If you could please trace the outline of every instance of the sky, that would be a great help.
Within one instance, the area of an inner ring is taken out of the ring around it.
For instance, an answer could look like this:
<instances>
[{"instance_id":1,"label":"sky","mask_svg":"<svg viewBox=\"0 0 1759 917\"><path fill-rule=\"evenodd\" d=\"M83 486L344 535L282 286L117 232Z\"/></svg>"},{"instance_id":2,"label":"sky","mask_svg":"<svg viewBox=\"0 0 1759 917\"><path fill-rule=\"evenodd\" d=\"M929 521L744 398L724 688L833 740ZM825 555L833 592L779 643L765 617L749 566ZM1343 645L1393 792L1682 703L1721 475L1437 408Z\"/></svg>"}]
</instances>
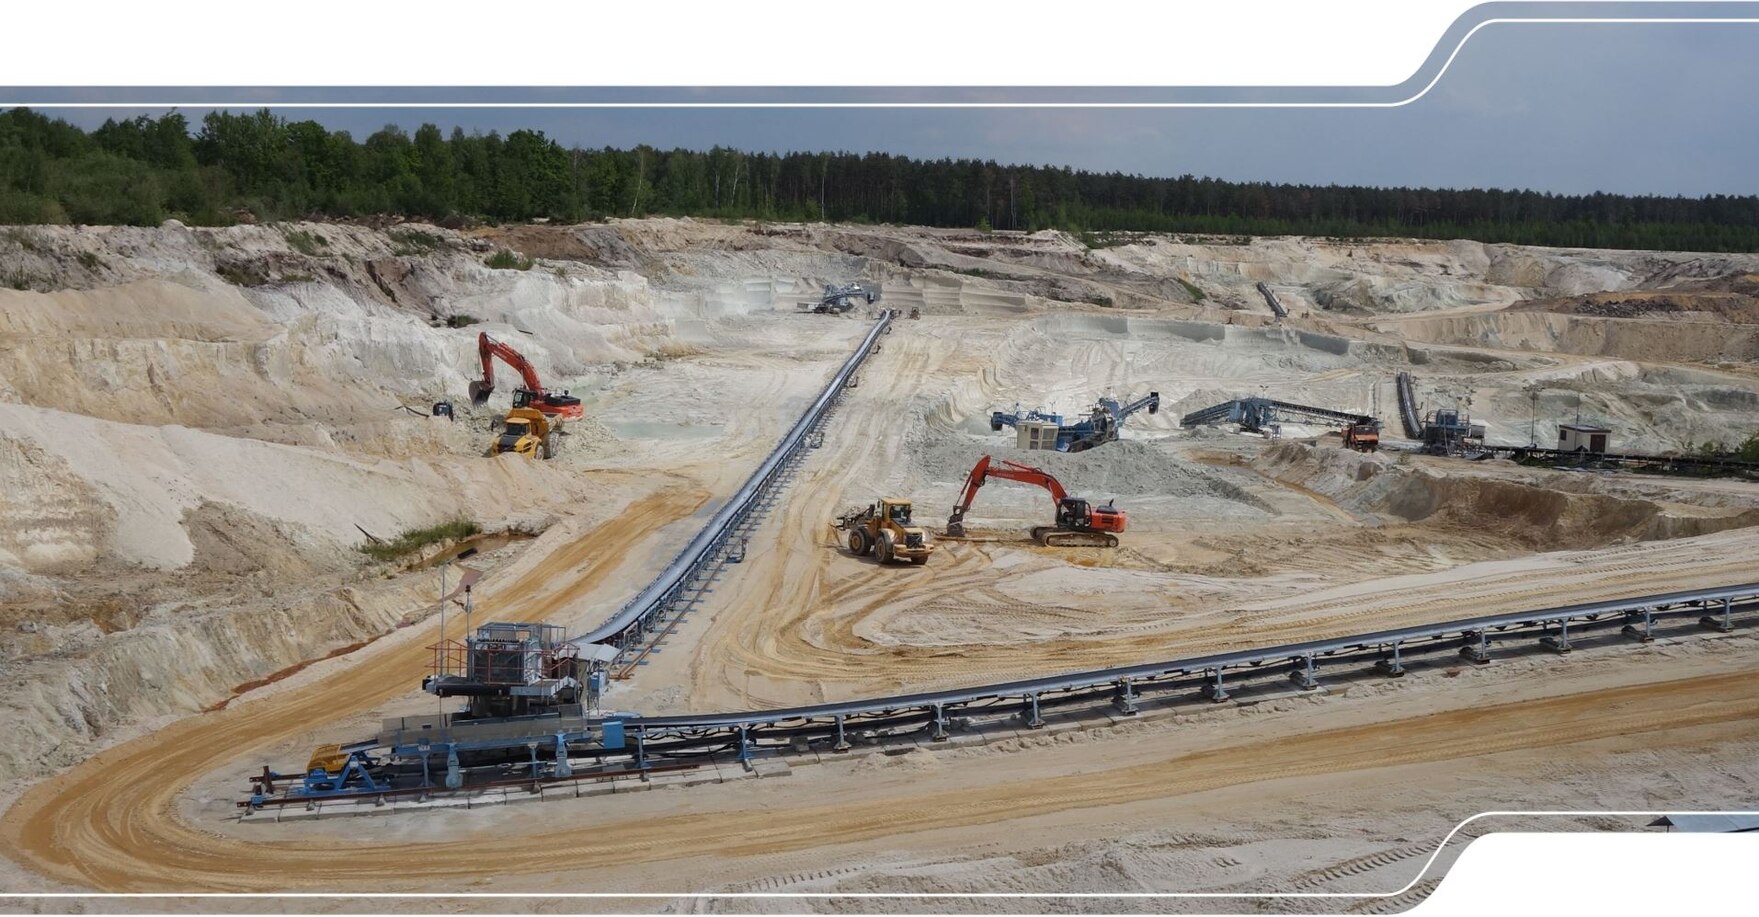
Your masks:
<instances>
[{"instance_id":1,"label":"sky","mask_svg":"<svg viewBox=\"0 0 1759 917\"><path fill-rule=\"evenodd\" d=\"M1556 193L1759 194L1759 24L1519 24L1490 25L1471 38L1435 89L1409 106L1387 109L794 109L788 110L714 109L287 109L281 114L349 130L359 139L390 122L412 129L424 121L486 132L533 128L569 146L733 147L753 151L826 150L883 151L921 157L966 157L1164 176L1191 174L1235 180L1391 186L1528 188ZM54 113L90 128L124 111L66 109ZM279 90L259 90L257 96L271 103Z\"/></svg>"}]
</instances>

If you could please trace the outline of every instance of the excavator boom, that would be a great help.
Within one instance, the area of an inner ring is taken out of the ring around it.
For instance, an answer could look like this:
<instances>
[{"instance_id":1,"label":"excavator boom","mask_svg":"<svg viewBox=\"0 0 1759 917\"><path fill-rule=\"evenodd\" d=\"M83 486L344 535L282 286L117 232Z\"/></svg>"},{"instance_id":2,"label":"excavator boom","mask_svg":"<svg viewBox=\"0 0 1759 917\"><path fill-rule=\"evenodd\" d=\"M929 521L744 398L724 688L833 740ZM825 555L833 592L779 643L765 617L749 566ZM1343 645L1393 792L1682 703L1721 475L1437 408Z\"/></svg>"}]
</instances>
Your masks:
<instances>
[{"instance_id":1,"label":"excavator boom","mask_svg":"<svg viewBox=\"0 0 1759 917\"><path fill-rule=\"evenodd\" d=\"M1091 507L1086 499L1070 498L1060 481L1044 470L1006 460L996 462L986 454L978 460L968 475L960 500L950 515L946 529L948 536L961 537L965 534L963 519L983 485L992 477L1043 487L1051 496L1056 513L1056 525L1033 528L1034 539L1046 544L1074 544L1090 537L1103 546L1117 546L1115 533L1125 531L1125 512L1111 507Z\"/></svg>"},{"instance_id":2,"label":"excavator boom","mask_svg":"<svg viewBox=\"0 0 1759 917\"><path fill-rule=\"evenodd\" d=\"M554 394L544 388L534 366L523 355L506 343L494 339L486 331L479 334L478 347L483 377L470 383L469 390L472 404L478 406L486 404L494 390L494 360L498 358L520 373L523 385L515 394L515 407L530 406L546 414L572 420L583 417L584 412L579 399L565 394Z\"/></svg>"}]
</instances>

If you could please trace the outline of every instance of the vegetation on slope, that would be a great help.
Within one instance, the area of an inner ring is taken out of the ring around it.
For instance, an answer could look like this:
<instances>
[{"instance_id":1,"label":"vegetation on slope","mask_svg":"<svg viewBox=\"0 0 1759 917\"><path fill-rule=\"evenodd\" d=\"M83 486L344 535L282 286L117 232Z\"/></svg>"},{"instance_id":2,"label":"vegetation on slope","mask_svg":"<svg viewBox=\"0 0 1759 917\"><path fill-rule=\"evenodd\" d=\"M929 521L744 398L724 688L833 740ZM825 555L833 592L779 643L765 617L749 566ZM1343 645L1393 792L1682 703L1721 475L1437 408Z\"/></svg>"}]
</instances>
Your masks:
<instances>
[{"instance_id":1,"label":"vegetation on slope","mask_svg":"<svg viewBox=\"0 0 1759 917\"><path fill-rule=\"evenodd\" d=\"M426 528L405 530L392 541L373 540L361 545L359 550L378 561L388 561L413 553L431 545L450 540L462 539L480 533L481 528L475 521L461 518Z\"/></svg>"}]
</instances>

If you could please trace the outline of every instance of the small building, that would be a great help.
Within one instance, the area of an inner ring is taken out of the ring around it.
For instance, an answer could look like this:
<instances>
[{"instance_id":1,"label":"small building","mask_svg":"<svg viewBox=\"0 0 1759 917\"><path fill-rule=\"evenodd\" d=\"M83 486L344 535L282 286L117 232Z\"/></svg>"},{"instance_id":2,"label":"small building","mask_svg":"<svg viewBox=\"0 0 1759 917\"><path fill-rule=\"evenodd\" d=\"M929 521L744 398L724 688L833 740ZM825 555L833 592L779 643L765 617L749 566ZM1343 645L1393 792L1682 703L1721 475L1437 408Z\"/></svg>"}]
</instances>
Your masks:
<instances>
[{"instance_id":1,"label":"small building","mask_svg":"<svg viewBox=\"0 0 1759 917\"><path fill-rule=\"evenodd\" d=\"M1607 427L1577 423L1559 424L1558 451L1575 452L1580 451L1595 454L1602 454L1608 451L1611 430Z\"/></svg>"},{"instance_id":2,"label":"small building","mask_svg":"<svg viewBox=\"0 0 1759 917\"><path fill-rule=\"evenodd\" d=\"M1021 420L1016 424L1017 440L1017 447L1023 450L1055 450L1060 426L1059 421Z\"/></svg>"}]
</instances>

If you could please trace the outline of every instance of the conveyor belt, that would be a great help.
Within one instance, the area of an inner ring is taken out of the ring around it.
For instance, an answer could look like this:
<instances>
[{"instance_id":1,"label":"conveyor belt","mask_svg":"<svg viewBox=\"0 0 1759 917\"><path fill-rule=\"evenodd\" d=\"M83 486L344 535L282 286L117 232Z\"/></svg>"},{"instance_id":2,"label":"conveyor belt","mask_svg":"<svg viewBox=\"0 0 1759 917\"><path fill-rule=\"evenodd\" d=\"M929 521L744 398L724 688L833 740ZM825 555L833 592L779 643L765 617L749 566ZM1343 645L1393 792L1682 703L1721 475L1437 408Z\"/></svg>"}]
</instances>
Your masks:
<instances>
[{"instance_id":1,"label":"conveyor belt","mask_svg":"<svg viewBox=\"0 0 1759 917\"><path fill-rule=\"evenodd\" d=\"M775 724L930 712L997 701L1026 700L1042 694L1079 691L1186 675L1218 675L1225 670L1293 662L1363 651L1386 653L1405 644L1456 638L1488 640L1491 632L1553 628L1614 616L1646 623L1661 613L1704 613L1708 619L1727 611L1759 611L1759 582L1744 585L1674 592L1463 619L1319 640L1013 681L978 687L750 712L631 718L624 720L625 730L683 732L761 727Z\"/></svg>"},{"instance_id":2,"label":"conveyor belt","mask_svg":"<svg viewBox=\"0 0 1759 917\"><path fill-rule=\"evenodd\" d=\"M651 583L596 629L570 642L581 645L598 643L629 646L683 591L692 577L709 563L735 527L745 519L779 475L786 461L803 448L809 432L825 417L891 322L889 310L878 319L866 337L813 403L748 480L707 523L694 539Z\"/></svg>"},{"instance_id":3,"label":"conveyor belt","mask_svg":"<svg viewBox=\"0 0 1759 917\"><path fill-rule=\"evenodd\" d=\"M1276 420L1286 418L1305 418L1344 426L1373 422L1371 416L1259 397L1249 397L1229 401L1190 413L1181 418L1181 426L1236 422L1248 429L1260 429Z\"/></svg>"},{"instance_id":4,"label":"conveyor belt","mask_svg":"<svg viewBox=\"0 0 1759 917\"><path fill-rule=\"evenodd\" d=\"M1423 432L1421 420L1416 405L1413 379L1410 373L1401 371L1397 374L1396 383L1401 419L1407 439L1421 440Z\"/></svg>"},{"instance_id":5,"label":"conveyor belt","mask_svg":"<svg viewBox=\"0 0 1759 917\"><path fill-rule=\"evenodd\" d=\"M1258 290L1264 298L1271 309L1279 318L1285 318L1289 315L1286 309L1272 290L1263 281L1256 284Z\"/></svg>"}]
</instances>

